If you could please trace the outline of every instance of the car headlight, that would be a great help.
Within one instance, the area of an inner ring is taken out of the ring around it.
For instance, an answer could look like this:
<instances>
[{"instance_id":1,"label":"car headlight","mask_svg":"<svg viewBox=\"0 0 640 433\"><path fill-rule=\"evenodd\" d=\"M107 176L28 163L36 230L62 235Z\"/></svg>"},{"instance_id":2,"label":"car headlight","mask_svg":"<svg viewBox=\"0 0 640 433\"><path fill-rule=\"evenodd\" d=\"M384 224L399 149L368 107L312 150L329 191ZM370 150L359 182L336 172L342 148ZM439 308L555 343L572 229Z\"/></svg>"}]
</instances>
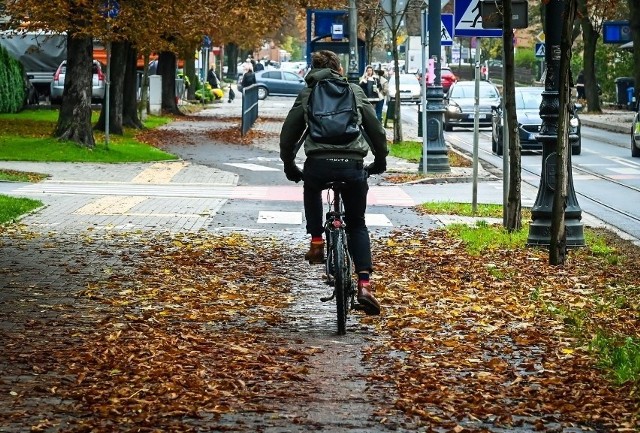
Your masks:
<instances>
[{"instance_id":1,"label":"car headlight","mask_svg":"<svg viewBox=\"0 0 640 433\"><path fill-rule=\"evenodd\" d=\"M450 113L454 114L455 113L461 113L462 111L460 107L456 104L454 103L450 103L447 107L447 111Z\"/></svg>"},{"instance_id":2,"label":"car headlight","mask_svg":"<svg viewBox=\"0 0 640 433\"><path fill-rule=\"evenodd\" d=\"M580 125L579 119L575 117L571 118L569 123L571 127L576 128Z\"/></svg>"}]
</instances>

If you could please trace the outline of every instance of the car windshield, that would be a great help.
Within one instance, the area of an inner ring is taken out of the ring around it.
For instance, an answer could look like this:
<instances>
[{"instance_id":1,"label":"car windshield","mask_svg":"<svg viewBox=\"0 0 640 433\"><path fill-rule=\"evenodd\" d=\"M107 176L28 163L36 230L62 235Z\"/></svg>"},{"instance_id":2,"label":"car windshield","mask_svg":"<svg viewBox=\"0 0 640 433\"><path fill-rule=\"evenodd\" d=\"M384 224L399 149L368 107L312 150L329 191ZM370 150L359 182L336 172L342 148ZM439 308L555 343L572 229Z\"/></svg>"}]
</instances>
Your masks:
<instances>
[{"instance_id":1,"label":"car windshield","mask_svg":"<svg viewBox=\"0 0 640 433\"><path fill-rule=\"evenodd\" d=\"M452 88L451 95L452 98L475 98L475 86L456 86ZM480 86L479 91L479 98L490 98L494 99L498 97L496 89L490 86Z\"/></svg>"},{"instance_id":2,"label":"car windshield","mask_svg":"<svg viewBox=\"0 0 640 433\"><path fill-rule=\"evenodd\" d=\"M538 109L540 106L542 98L541 92L530 92L516 92L515 99L516 97L516 109Z\"/></svg>"}]
</instances>

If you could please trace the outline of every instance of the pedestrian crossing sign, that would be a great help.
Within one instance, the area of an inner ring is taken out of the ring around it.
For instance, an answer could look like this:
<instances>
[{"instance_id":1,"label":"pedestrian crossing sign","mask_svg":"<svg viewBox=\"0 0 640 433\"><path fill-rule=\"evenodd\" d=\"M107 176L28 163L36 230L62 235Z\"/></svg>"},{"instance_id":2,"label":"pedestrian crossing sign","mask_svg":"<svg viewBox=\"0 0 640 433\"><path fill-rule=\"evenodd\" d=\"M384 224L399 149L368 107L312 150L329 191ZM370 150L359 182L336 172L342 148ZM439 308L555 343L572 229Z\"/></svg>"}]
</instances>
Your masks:
<instances>
[{"instance_id":1,"label":"pedestrian crossing sign","mask_svg":"<svg viewBox=\"0 0 640 433\"><path fill-rule=\"evenodd\" d=\"M482 18L480 10L480 0L456 0L454 4L455 20L454 32L456 37L464 36L473 37L502 37L502 29L484 29L482 25Z\"/></svg>"},{"instance_id":2,"label":"pedestrian crossing sign","mask_svg":"<svg viewBox=\"0 0 640 433\"><path fill-rule=\"evenodd\" d=\"M535 57L540 58L544 58L545 56L545 43L536 43L535 48Z\"/></svg>"},{"instance_id":3,"label":"pedestrian crossing sign","mask_svg":"<svg viewBox=\"0 0 640 433\"><path fill-rule=\"evenodd\" d=\"M453 46L454 26L453 27L454 20L454 14L441 14L441 25L440 34L441 46ZM423 14L424 23L422 28L424 29L425 35L423 35L423 39L425 44L427 43L428 39L428 14Z\"/></svg>"}]
</instances>

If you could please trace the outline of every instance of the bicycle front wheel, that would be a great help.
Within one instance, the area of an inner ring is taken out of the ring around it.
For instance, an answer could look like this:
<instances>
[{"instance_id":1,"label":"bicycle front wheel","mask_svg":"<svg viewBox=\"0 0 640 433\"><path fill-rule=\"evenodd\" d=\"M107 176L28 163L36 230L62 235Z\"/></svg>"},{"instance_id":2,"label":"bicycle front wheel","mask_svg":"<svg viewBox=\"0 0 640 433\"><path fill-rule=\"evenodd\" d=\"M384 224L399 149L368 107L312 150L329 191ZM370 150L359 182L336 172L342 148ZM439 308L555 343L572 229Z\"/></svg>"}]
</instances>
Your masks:
<instances>
[{"instance_id":1,"label":"bicycle front wheel","mask_svg":"<svg viewBox=\"0 0 640 433\"><path fill-rule=\"evenodd\" d=\"M337 316L338 334L343 336L346 332L346 324L348 309L350 274L349 258L346 246L345 230L336 230L333 234L333 240L332 244L333 250L332 257L332 261L334 277L334 287L337 311Z\"/></svg>"}]
</instances>

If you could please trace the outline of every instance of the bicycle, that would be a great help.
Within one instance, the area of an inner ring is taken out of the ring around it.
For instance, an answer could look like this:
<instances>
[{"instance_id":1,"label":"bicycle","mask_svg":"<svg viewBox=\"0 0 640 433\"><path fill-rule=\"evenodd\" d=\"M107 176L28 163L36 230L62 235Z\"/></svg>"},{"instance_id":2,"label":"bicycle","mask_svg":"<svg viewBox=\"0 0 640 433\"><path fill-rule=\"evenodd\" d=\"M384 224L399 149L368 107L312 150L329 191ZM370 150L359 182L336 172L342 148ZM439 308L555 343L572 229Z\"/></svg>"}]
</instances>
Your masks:
<instances>
[{"instance_id":1,"label":"bicycle","mask_svg":"<svg viewBox=\"0 0 640 433\"><path fill-rule=\"evenodd\" d=\"M343 336L346 332L346 323L349 310L353 309L358 310L362 309L360 305L356 303L356 291L353 279L353 265L348 246L348 239L345 228L343 203L341 193L341 189L347 184L343 182L330 182L325 186L334 193L331 201L329 191L327 194L329 207L324 224L326 243L326 253L325 270L328 284L334 287L332 295L328 297L322 297L320 301L325 302L335 299L336 305L338 334Z\"/></svg>"}]
</instances>

